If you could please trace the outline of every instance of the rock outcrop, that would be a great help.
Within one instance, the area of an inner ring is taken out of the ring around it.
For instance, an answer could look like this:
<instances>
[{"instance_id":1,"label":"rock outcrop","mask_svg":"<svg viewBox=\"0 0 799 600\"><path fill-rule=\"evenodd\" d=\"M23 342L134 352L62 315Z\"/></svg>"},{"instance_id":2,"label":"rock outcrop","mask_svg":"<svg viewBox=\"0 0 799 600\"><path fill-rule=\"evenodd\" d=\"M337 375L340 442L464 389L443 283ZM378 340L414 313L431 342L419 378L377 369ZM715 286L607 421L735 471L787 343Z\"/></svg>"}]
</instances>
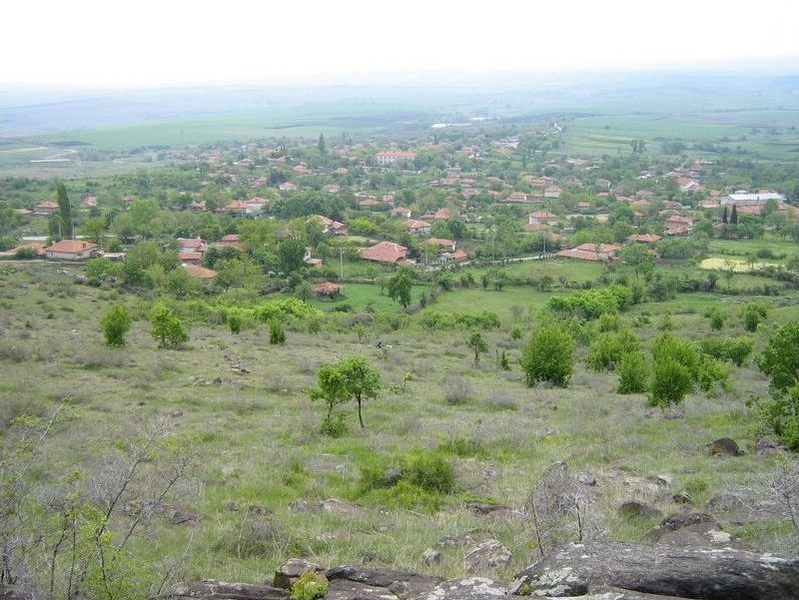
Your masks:
<instances>
[{"instance_id":1,"label":"rock outcrop","mask_svg":"<svg viewBox=\"0 0 799 600\"><path fill-rule=\"evenodd\" d=\"M763 600L796 600L799 596L799 558L786 559L735 548L683 547L666 544L657 546L623 543L571 544L521 571L509 588L491 579L479 576L443 580L429 575L358 565L341 566L322 571L330 583L326 600L495 600L500 596L548 598L578 597L582 600ZM290 591L284 588L305 569L318 570L319 566L293 558L276 572L275 586L236 584L208 581L180 584L175 593L175 600L290 600ZM671 527L716 526L707 515L694 514L667 518L661 526L663 531L672 533ZM11 594L9 600L25 599ZM0 600L6 598L0 585Z\"/></svg>"},{"instance_id":2,"label":"rock outcrop","mask_svg":"<svg viewBox=\"0 0 799 600\"><path fill-rule=\"evenodd\" d=\"M770 555L729 548L701 548L664 545L653 547L638 544L618 543L572 544L541 560L519 573L511 591L517 594L551 597L585 596L596 593L599 588L610 587L653 595L701 600L755 600L767 598L771 600L796 600L799 587L799 559L782 559Z\"/></svg>"}]
</instances>

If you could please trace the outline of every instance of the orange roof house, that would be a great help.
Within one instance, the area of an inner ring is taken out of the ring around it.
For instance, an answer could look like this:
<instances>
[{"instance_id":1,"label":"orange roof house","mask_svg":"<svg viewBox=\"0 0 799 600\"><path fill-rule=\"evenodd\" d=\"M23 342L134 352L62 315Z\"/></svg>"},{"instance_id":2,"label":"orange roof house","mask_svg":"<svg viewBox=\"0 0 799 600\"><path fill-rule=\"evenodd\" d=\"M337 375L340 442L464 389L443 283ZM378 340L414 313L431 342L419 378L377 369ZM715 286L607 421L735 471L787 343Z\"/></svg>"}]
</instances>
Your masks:
<instances>
[{"instance_id":1,"label":"orange roof house","mask_svg":"<svg viewBox=\"0 0 799 600\"><path fill-rule=\"evenodd\" d=\"M654 243L660 240L661 238L660 236L653 234L636 234L628 237L627 240L633 242L650 244L648 243Z\"/></svg>"},{"instance_id":2,"label":"orange roof house","mask_svg":"<svg viewBox=\"0 0 799 600\"><path fill-rule=\"evenodd\" d=\"M360 250L360 255L362 259L387 264L397 264L404 260L407 256L408 248L399 244L387 241L383 241L371 247Z\"/></svg>"},{"instance_id":3,"label":"orange roof house","mask_svg":"<svg viewBox=\"0 0 799 600\"><path fill-rule=\"evenodd\" d=\"M431 224L427 222L419 220L413 219L408 219L405 224L410 233L421 235L429 233L431 229Z\"/></svg>"},{"instance_id":4,"label":"orange roof house","mask_svg":"<svg viewBox=\"0 0 799 600\"><path fill-rule=\"evenodd\" d=\"M314 287L313 290L317 295L322 297L331 298L338 296L343 291L344 287L343 285L332 282L327 281L320 284Z\"/></svg>"},{"instance_id":5,"label":"orange roof house","mask_svg":"<svg viewBox=\"0 0 799 600\"><path fill-rule=\"evenodd\" d=\"M35 208L33 212L34 215L45 215L43 216L51 215L57 212L59 208L58 204L55 202L47 200L49 201L43 201L38 203Z\"/></svg>"},{"instance_id":6,"label":"orange roof house","mask_svg":"<svg viewBox=\"0 0 799 600\"><path fill-rule=\"evenodd\" d=\"M183 268L187 271L188 274L194 277L199 279L208 281L212 280L217 277L218 273L216 271L196 265L188 264L182 264Z\"/></svg>"},{"instance_id":7,"label":"orange roof house","mask_svg":"<svg viewBox=\"0 0 799 600\"><path fill-rule=\"evenodd\" d=\"M665 231L666 235L683 235L691 232L693 227L693 218L675 215L668 218L665 224Z\"/></svg>"},{"instance_id":8,"label":"orange roof house","mask_svg":"<svg viewBox=\"0 0 799 600\"><path fill-rule=\"evenodd\" d=\"M556 253L555 256L561 258L568 258L591 261L605 261L613 259L621 247L614 244L596 244L586 243L571 249L563 250Z\"/></svg>"},{"instance_id":9,"label":"orange roof house","mask_svg":"<svg viewBox=\"0 0 799 600\"><path fill-rule=\"evenodd\" d=\"M97 244L80 240L62 240L43 249L47 258L59 260L78 260L90 258L99 250Z\"/></svg>"}]
</instances>

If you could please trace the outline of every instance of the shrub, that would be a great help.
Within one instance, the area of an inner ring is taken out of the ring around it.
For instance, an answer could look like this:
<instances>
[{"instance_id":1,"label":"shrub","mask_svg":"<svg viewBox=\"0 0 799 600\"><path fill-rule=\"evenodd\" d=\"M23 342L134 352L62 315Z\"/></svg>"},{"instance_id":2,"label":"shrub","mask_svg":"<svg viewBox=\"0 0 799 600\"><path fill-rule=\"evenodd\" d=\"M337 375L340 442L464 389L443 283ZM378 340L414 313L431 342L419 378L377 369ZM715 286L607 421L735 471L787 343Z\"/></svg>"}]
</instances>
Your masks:
<instances>
[{"instance_id":1,"label":"shrub","mask_svg":"<svg viewBox=\"0 0 799 600\"><path fill-rule=\"evenodd\" d=\"M770 378L770 388L773 394L782 393L799 382L799 321L792 321L781 328L771 337L766 348L756 361L759 370Z\"/></svg>"},{"instance_id":2,"label":"shrub","mask_svg":"<svg viewBox=\"0 0 799 600\"><path fill-rule=\"evenodd\" d=\"M291 600L314 600L325 597L328 591L328 581L324 574L310 570L303 572L300 576L291 586Z\"/></svg>"},{"instance_id":3,"label":"shrub","mask_svg":"<svg viewBox=\"0 0 799 600\"><path fill-rule=\"evenodd\" d=\"M281 345L285 344L286 337L285 335L285 331L281 322L277 320L272 320L269 324L269 341L271 345Z\"/></svg>"},{"instance_id":4,"label":"shrub","mask_svg":"<svg viewBox=\"0 0 799 600\"><path fill-rule=\"evenodd\" d=\"M230 311L227 316L227 320L230 331L234 334L239 334L241 330L243 318L241 312L237 311Z\"/></svg>"},{"instance_id":5,"label":"shrub","mask_svg":"<svg viewBox=\"0 0 799 600\"><path fill-rule=\"evenodd\" d=\"M587 366L595 371L614 370L623 357L640 350L640 344L636 336L629 329L616 333L609 331L601 334L591 343L586 361Z\"/></svg>"},{"instance_id":6,"label":"shrub","mask_svg":"<svg viewBox=\"0 0 799 600\"><path fill-rule=\"evenodd\" d=\"M746 359L751 353L754 347L754 341L750 338L746 336L740 336L735 338L728 338L710 337L706 338L700 342L700 347L703 353L718 359L729 361L738 366L742 366Z\"/></svg>"},{"instance_id":7,"label":"shrub","mask_svg":"<svg viewBox=\"0 0 799 600\"><path fill-rule=\"evenodd\" d=\"M461 378L456 379L452 378L448 378L444 380L445 392L445 402L450 405L458 405L467 403L475 399L475 393L474 388L469 380Z\"/></svg>"},{"instance_id":8,"label":"shrub","mask_svg":"<svg viewBox=\"0 0 799 600\"><path fill-rule=\"evenodd\" d=\"M643 393L647 390L650 374L650 368L645 356L641 351L632 352L622 357L617 370L619 377L618 393L623 394Z\"/></svg>"},{"instance_id":9,"label":"shrub","mask_svg":"<svg viewBox=\"0 0 799 600\"><path fill-rule=\"evenodd\" d=\"M426 452L421 452L410 457L407 466L407 478L410 483L427 491L448 494L454 490L455 480L454 468L449 460L439 454Z\"/></svg>"},{"instance_id":10,"label":"shrub","mask_svg":"<svg viewBox=\"0 0 799 600\"><path fill-rule=\"evenodd\" d=\"M795 452L799 452L799 383L790 388L784 393L779 394L770 400L764 400L757 397L753 402L759 411L762 419L768 429L772 431L787 448Z\"/></svg>"},{"instance_id":11,"label":"shrub","mask_svg":"<svg viewBox=\"0 0 799 600\"><path fill-rule=\"evenodd\" d=\"M188 341L189 337L181 321L172 312L166 305L159 303L154 307L151 318L152 328L151 334L158 342L158 348L173 348L186 341Z\"/></svg>"},{"instance_id":12,"label":"shrub","mask_svg":"<svg viewBox=\"0 0 799 600\"><path fill-rule=\"evenodd\" d=\"M685 397L692 387L692 378L690 370L678 361L668 357L656 361L653 368L653 374L650 392L649 405L660 407L663 411L670 406L682 403Z\"/></svg>"},{"instance_id":13,"label":"shrub","mask_svg":"<svg viewBox=\"0 0 799 600\"><path fill-rule=\"evenodd\" d=\"M130 329L132 322L131 316L123 304L115 304L101 319L101 323L106 345L112 347L121 347L125 345L125 335Z\"/></svg>"},{"instance_id":14,"label":"shrub","mask_svg":"<svg viewBox=\"0 0 799 600\"><path fill-rule=\"evenodd\" d=\"M574 371L574 342L571 336L556 324L540 326L534 333L522 353L521 366L525 373L525 384L531 387L540 381L548 382L558 387L566 387Z\"/></svg>"},{"instance_id":15,"label":"shrub","mask_svg":"<svg viewBox=\"0 0 799 600\"><path fill-rule=\"evenodd\" d=\"M616 332L620 330L622 323L621 317L617 314L613 313L604 313L600 315L598 323L599 331L603 333L612 331Z\"/></svg>"},{"instance_id":16,"label":"shrub","mask_svg":"<svg viewBox=\"0 0 799 600\"><path fill-rule=\"evenodd\" d=\"M764 320L767 315L767 307L761 303L753 302L745 305L743 311L743 316L744 326L747 331L756 332L759 324Z\"/></svg>"},{"instance_id":17,"label":"shrub","mask_svg":"<svg viewBox=\"0 0 799 600\"><path fill-rule=\"evenodd\" d=\"M549 299L547 305L552 311L563 314L570 314L589 319L595 319L604 313L616 313L630 305L632 300L632 294L628 288L620 285L612 285L606 288L588 290L565 296L554 296Z\"/></svg>"},{"instance_id":18,"label":"shrub","mask_svg":"<svg viewBox=\"0 0 799 600\"><path fill-rule=\"evenodd\" d=\"M710 307L705 312L704 316L710 320L711 329L716 330L720 330L723 328L725 317L724 313L716 307Z\"/></svg>"}]
</instances>

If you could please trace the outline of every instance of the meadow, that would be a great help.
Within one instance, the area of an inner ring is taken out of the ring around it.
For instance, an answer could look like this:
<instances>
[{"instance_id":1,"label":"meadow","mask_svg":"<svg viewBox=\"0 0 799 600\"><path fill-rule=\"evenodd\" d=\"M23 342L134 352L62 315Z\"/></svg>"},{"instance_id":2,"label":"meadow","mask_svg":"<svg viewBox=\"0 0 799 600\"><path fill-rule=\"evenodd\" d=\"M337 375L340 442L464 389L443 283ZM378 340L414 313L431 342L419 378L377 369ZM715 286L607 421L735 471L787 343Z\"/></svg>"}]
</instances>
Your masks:
<instances>
[{"instance_id":1,"label":"meadow","mask_svg":"<svg viewBox=\"0 0 799 600\"><path fill-rule=\"evenodd\" d=\"M517 359L549 296L564 289L542 292L530 286L510 285L499 291L477 287L442 292L431 309L449 312L491 310L500 315L501 328L484 333L490 348L476 367L463 329L427 330L415 314L399 321L380 317L399 310L374 284L346 284L344 302L352 312L332 311L336 303L317 303L327 313L318 332L288 322L286 345L270 345L265 325L249 324L236 336L223 323L189 322L190 340L178 350L158 349L148 330L153 297L75 283L81 268L52 265L0 263L0 382L4 436L12 419L23 414L43 415L62 404L64 413L46 440L33 491L39 497L71 485L86 493L109 477L107 466L121 459L137 434L159 418L179 449L193 456L192 468L164 501L169 509L145 521L129 543L128 554L155 564L183 555L180 577L260 582L291 555L328 565L366 562L451 577L461 574L470 543L442 546L442 563L425 565L421 554L449 535L474 540L497 538L513 552L512 563L495 574L505 581L538 555L526 502L555 462L564 461L570 474L590 483L582 491L586 538L640 541L661 516L684 509L675 496L684 492L696 510L712 510L729 531L755 547L781 553L797 551L789 524L768 492L768 478L786 459L781 452L757 450L762 431L748 398L767 393L767 382L750 361L731 371L730 390L689 394L682 411L666 412L648 407L644 394L618 395L614 373L589 371L584 364L586 347L578 348L577 368L568 388L526 387ZM721 335L743 335L740 309L751 296L702 292L636 306L622 317L647 347L669 314L675 333L695 341L713 333L703 314L707 306L721 308L728 317ZM365 404L366 429L360 431L352 403L335 408L346 416L347 432L336 438L319 434L325 407L308 399L320 366L350 355L364 357L382 376L380 397ZM373 479L422 456L434 456L454 466L454 486L445 492L422 492L412 487L380 487ZM106 348L99 325L99 316L120 301L135 317L125 349ZM597 265L532 260L507 267L519 276L549 274L575 280L596 274ZM771 325L799 317L796 291L785 290L779 297L757 299L770 307L769 317L756 336L756 353L763 348ZM737 457L711 456L707 445L721 436L735 439L746 453ZM648 502L661 513L629 519L618 508L627 499ZM330 497L347 502L347 509L307 510ZM503 350L509 358L510 371L503 370L496 359ZM155 471L168 461L164 455L149 467ZM147 492L145 481L128 498ZM477 512L474 503L499 510ZM564 536L573 536L572 523L566 522ZM520 340L511 334L517 326L524 334ZM414 299L428 288L415 286Z\"/></svg>"}]
</instances>

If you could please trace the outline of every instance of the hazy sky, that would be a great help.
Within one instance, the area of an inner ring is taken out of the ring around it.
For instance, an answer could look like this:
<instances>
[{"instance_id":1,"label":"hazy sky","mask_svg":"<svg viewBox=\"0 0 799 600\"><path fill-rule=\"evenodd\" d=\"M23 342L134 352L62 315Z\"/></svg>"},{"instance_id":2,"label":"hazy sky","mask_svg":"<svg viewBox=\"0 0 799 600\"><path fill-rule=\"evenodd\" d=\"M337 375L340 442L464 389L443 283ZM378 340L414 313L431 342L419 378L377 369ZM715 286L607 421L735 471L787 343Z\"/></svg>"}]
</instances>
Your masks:
<instances>
[{"instance_id":1,"label":"hazy sky","mask_svg":"<svg viewBox=\"0 0 799 600\"><path fill-rule=\"evenodd\" d=\"M280 2L235 0L4 0L0 15L0 84L104 86L138 86L208 82L213 83L308 78L318 75L353 75L431 71L545 71L682 67L751 59L799 59L799 3L794 0L597 0L588 2L571 0L457 0L284 0Z\"/></svg>"}]
</instances>

